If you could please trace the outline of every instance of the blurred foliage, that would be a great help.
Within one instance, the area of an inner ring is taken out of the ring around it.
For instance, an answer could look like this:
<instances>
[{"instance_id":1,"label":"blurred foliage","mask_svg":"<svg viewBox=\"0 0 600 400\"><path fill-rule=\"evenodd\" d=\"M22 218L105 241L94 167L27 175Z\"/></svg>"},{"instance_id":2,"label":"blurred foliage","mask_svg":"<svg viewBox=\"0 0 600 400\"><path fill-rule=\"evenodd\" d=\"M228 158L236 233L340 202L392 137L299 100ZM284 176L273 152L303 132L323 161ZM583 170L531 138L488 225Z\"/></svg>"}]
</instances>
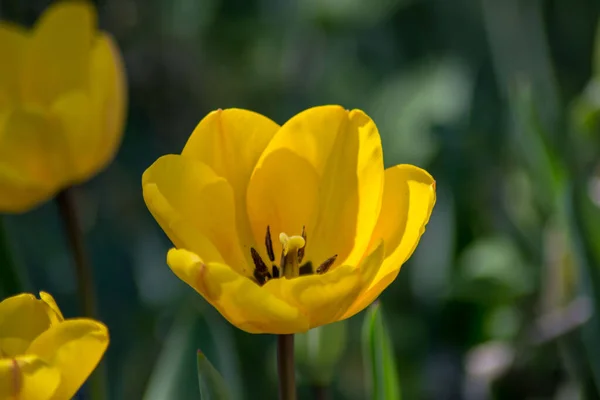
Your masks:
<instances>
[{"instance_id":1,"label":"blurred foliage","mask_svg":"<svg viewBox=\"0 0 600 400\"><path fill-rule=\"evenodd\" d=\"M428 169L438 181L438 203L419 248L382 298L403 396L407 399L597 398L600 385L600 322L592 311L600 305L600 41L597 32L600 3L592 0L322 0L99 0L100 26L115 35L124 55L130 87L130 106L126 136L116 161L101 176L77 189L100 300L100 315L111 330L111 344L105 361L109 374L111 399L190 398L197 390L195 350L200 348L227 380L233 398L275 398L274 337L249 335L232 328L172 274L164 262L169 243L147 211L141 197L140 178L143 171L161 154L179 152L198 121L212 109L234 107L254 109L281 123L304 108L331 102L365 110L379 125L387 165L410 162ZM55 204L49 203L25 215L4 217L18 261L25 266L33 288L51 291L67 316L78 315L74 282ZM333 398L362 399L366 391L360 352L362 313L347 322L347 347L330 390ZM0 0L0 18L31 24L49 0ZM301 384L300 397L310 398L310 388ZM154 389L175 391L151 396Z\"/></svg>"},{"instance_id":2,"label":"blurred foliage","mask_svg":"<svg viewBox=\"0 0 600 400\"><path fill-rule=\"evenodd\" d=\"M370 306L365 314L362 331L362 340L363 364L367 378L367 388L366 397L375 400L401 400L401 393L398 372L394 356L394 351L388 330L385 324L380 304L377 302Z\"/></svg>"},{"instance_id":3,"label":"blurred foliage","mask_svg":"<svg viewBox=\"0 0 600 400\"><path fill-rule=\"evenodd\" d=\"M305 333L296 334L294 339L295 359L296 367L301 377L309 385L313 386L328 387L334 379L339 367L339 362L346 349L347 323L345 320L312 329Z\"/></svg>"}]
</instances>

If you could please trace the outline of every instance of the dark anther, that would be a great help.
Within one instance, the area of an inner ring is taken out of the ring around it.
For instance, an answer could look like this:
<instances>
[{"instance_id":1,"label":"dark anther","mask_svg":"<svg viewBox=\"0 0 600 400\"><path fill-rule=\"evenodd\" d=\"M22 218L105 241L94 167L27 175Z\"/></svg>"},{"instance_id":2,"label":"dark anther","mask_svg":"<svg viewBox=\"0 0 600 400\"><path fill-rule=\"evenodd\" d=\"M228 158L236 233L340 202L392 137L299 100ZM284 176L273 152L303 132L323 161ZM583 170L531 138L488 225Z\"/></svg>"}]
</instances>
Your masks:
<instances>
[{"instance_id":1,"label":"dark anther","mask_svg":"<svg viewBox=\"0 0 600 400\"><path fill-rule=\"evenodd\" d=\"M298 251L298 263L301 263L303 259L305 252L306 242L307 238L305 228L305 226L303 226L302 233L302 235L301 235L305 241L305 245L301 248Z\"/></svg>"},{"instance_id":2,"label":"dark anther","mask_svg":"<svg viewBox=\"0 0 600 400\"><path fill-rule=\"evenodd\" d=\"M301 276L305 275L309 275L313 274L313 266L311 262L309 260L308 262L301 266L300 265L299 271L299 275Z\"/></svg>"},{"instance_id":3,"label":"dark anther","mask_svg":"<svg viewBox=\"0 0 600 400\"><path fill-rule=\"evenodd\" d=\"M276 259L274 254L272 241L271 237L270 228L271 227L267 226L267 231L265 239L265 244L268 256L270 261L272 262Z\"/></svg>"},{"instance_id":4,"label":"dark anther","mask_svg":"<svg viewBox=\"0 0 600 400\"><path fill-rule=\"evenodd\" d=\"M316 272L318 274L322 274L326 273L333 264L337 258L337 254L324 261L317 269Z\"/></svg>"},{"instance_id":5,"label":"dark anther","mask_svg":"<svg viewBox=\"0 0 600 400\"><path fill-rule=\"evenodd\" d=\"M278 278L280 277L280 273L279 268L275 265L273 265L272 268L272 272L273 278Z\"/></svg>"},{"instance_id":6,"label":"dark anther","mask_svg":"<svg viewBox=\"0 0 600 400\"><path fill-rule=\"evenodd\" d=\"M255 265L254 276L258 283L262 285L272 278L272 277L267 268L264 262L258 253L254 248L250 248L253 261Z\"/></svg>"}]
</instances>

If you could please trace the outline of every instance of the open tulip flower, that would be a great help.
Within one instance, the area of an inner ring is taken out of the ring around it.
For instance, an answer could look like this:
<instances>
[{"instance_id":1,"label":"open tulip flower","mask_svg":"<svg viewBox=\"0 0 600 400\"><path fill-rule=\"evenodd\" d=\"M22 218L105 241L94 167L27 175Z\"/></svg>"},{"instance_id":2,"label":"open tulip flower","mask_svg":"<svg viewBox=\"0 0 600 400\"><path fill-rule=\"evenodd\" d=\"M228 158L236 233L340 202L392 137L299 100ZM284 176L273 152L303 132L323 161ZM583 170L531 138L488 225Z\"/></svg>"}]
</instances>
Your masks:
<instances>
[{"instance_id":1,"label":"open tulip flower","mask_svg":"<svg viewBox=\"0 0 600 400\"><path fill-rule=\"evenodd\" d=\"M111 161L119 145L124 123L125 101L125 86L121 58L109 35L96 31L96 14L92 5L82 1L62 1L50 6L30 31L5 22L0 23L0 212L23 212L50 198L68 186L87 180Z\"/></svg>"},{"instance_id":2,"label":"open tulip flower","mask_svg":"<svg viewBox=\"0 0 600 400\"><path fill-rule=\"evenodd\" d=\"M108 345L109 339L107 329L103 324L89 319L64 319L51 294L40 292L41 301L30 294L23 294L7 298L0 303L0 400L67 400L73 397L101 359Z\"/></svg>"},{"instance_id":3,"label":"open tulip flower","mask_svg":"<svg viewBox=\"0 0 600 400\"><path fill-rule=\"evenodd\" d=\"M435 180L425 171L412 165L398 165L384 170L380 136L374 122L360 110L348 111L339 106L321 106L297 114L282 126L261 115L241 109L216 110L205 117L194 130L181 155L164 155L145 171L142 180L144 199L150 211L176 247L168 252L167 263L177 276L195 289L227 319L240 329L253 333L292 334L347 318L364 309L396 278L401 266L412 254L425 228L435 202Z\"/></svg>"}]
</instances>

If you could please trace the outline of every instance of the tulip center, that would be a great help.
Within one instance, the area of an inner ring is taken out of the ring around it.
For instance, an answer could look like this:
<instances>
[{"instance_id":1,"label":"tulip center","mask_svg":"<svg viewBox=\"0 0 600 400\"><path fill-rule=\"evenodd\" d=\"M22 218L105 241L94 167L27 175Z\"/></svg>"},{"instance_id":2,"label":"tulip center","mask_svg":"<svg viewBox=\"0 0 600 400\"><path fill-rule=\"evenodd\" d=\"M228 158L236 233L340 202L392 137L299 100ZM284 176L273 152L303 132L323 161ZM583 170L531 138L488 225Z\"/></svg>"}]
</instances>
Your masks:
<instances>
[{"instance_id":1,"label":"tulip center","mask_svg":"<svg viewBox=\"0 0 600 400\"><path fill-rule=\"evenodd\" d=\"M270 270L256 249L251 247L251 255L255 266L254 277L257 282L261 286L271 279L283 277L290 279L304 275L317 274L323 274L327 272L336 260L337 254L327 259L314 271L312 261L308 261L302 264L307 243L306 232L304 226L301 235L288 236L285 232L280 233L279 238L282 249L279 266L275 264L275 255L269 226L267 226L265 241L265 246L268 258L272 265Z\"/></svg>"}]
</instances>

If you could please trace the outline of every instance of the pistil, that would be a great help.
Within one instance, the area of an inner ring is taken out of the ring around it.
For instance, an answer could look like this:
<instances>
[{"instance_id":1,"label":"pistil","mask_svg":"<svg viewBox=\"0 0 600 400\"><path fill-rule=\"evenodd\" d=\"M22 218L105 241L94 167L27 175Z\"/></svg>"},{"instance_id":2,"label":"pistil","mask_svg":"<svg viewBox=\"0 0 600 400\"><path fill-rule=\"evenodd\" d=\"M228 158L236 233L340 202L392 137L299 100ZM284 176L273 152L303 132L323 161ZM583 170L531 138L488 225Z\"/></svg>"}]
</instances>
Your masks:
<instances>
[{"instance_id":1,"label":"pistil","mask_svg":"<svg viewBox=\"0 0 600 400\"><path fill-rule=\"evenodd\" d=\"M283 249L282 252L281 263L282 275L288 279L297 277L300 275L299 264L299 251L304 248L306 243L304 238L301 236L289 236L282 232L279 237Z\"/></svg>"}]
</instances>

